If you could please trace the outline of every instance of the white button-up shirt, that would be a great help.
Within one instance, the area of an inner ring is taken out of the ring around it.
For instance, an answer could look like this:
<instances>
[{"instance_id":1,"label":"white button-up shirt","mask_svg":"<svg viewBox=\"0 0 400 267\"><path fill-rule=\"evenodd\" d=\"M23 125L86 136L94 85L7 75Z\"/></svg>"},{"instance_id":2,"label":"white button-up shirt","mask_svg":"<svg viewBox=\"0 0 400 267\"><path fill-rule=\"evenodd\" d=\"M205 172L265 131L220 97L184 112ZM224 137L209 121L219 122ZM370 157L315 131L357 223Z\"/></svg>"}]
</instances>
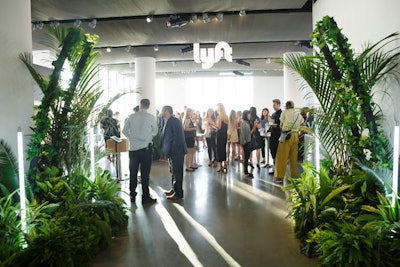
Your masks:
<instances>
[{"instance_id":1,"label":"white button-up shirt","mask_svg":"<svg viewBox=\"0 0 400 267\"><path fill-rule=\"evenodd\" d=\"M158 128L155 117L147 112L147 110L141 110L137 112L129 116L129 117L125 124L122 133L129 139L130 145L130 151L134 151L142 149L148 147L149 143L152 143L153 138L158 132Z\"/></svg>"}]
</instances>

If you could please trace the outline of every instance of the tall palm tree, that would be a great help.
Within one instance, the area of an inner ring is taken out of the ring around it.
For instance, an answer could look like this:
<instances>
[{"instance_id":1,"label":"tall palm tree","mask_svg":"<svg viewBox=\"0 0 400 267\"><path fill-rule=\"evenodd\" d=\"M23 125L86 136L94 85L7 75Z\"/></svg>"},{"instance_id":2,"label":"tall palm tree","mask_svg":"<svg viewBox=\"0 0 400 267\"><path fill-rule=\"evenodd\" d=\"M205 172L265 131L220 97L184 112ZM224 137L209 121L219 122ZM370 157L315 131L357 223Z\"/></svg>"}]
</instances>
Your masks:
<instances>
[{"instance_id":1,"label":"tall palm tree","mask_svg":"<svg viewBox=\"0 0 400 267\"><path fill-rule=\"evenodd\" d=\"M84 139L89 124L95 125L95 121L121 94L117 95L106 104L98 103L102 93L97 77L99 68L97 62L98 52L92 51L99 37L95 35L86 34L81 27L58 27L50 26L48 30L47 38L43 41L50 48L56 59L53 63L54 69L52 73L47 79L43 77L34 69L30 54L22 54L20 57L43 93L43 98L34 119L35 125L28 152L29 159L34 162L31 177L47 165L56 166L59 170L59 174L71 175L74 171L83 167L87 158ZM67 63L71 69L72 77L64 89L61 82L61 74Z\"/></svg>"},{"instance_id":2,"label":"tall palm tree","mask_svg":"<svg viewBox=\"0 0 400 267\"><path fill-rule=\"evenodd\" d=\"M396 74L400 52L399 48L390 48L398 38L398 33L392 34L372 45L368 45L361 54L355 55L346 37L341 32L333 18L327 16L318 22L312 35L312 43L315 49L315 56L307 56L291 55L284 59L283 63L299 74L313 91L320 103L320 107L316 112L315 126L317 130L315 134L320 140L330 160L333 164L333 171L341 176L348 173L356 162L370 167L390 165L390 158L389 143L383 133L380 123L382 116L381 108L373 101L375 85L386 76Z\"/></svg>"}]
</instances>

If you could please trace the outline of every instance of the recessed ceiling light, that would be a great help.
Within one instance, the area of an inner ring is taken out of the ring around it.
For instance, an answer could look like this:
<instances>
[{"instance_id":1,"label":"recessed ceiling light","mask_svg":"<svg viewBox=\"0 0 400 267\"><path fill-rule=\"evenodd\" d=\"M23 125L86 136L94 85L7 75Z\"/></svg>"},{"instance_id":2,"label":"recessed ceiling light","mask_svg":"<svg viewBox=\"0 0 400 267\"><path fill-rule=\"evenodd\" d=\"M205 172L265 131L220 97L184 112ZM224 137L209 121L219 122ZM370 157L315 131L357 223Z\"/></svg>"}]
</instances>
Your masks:
<instances>
[{"instance_id":1,"label":"recessed ceiling light","mask_svg":"<svg viewBox=\"0 0 400 267\"><path fill-rule=\"evenodd\" d=\"M151 23L153 20L153 16L147 16L146 18L146 22L149 23Z\"/></svg>"},{"instance_id":2,"label":"recessed ceiling light","mask_svg":"<svg viewBox=\"0 0 400 267\"><path fill-rule=\"evenodd\" d=\"M159 51L159 46L158 45L154 45L153 49L155 52Z\"/></svg>"},{"instance_id":3,"label":"recessed ceiling light","mask_svg":"<svg viewBox=\"0 0 400 267\"><path fill-rule=\"evenodd\" d=\"M246 11L244 10L240 10L239 12L239 16L245 16L246 15Z\"/></svg>"},{"instance_id":4,"label":"recessed ceiling light","mask_svg":"<svg viewBox=\"0 0 400 267\"><path fill-rule=\"evenodd\" d=\"M106 50L109 54L111 51L111 47L107 47Z\"/></svg>"}]
</instances>

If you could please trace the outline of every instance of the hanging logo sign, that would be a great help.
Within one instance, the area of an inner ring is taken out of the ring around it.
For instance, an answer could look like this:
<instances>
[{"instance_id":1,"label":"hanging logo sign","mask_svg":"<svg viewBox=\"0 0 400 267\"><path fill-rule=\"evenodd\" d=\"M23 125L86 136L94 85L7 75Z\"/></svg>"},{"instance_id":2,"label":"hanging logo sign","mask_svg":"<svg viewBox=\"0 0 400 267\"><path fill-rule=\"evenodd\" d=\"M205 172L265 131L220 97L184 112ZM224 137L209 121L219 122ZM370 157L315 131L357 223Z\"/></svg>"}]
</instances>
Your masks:
<instances>
[{"instance_id":1,"label":"hanging logo sign","mask_svg":"<svg viewBox=\"0 0 400 267\"><path fill-rule=\"evenodd\" d=\"M194 43L193 46L194 61L197 63L201 63L203 69L207 69L211 68L214 64L220 61L222 57L225 57L226 61L231 62L232 62L232 47L226 42L220 42L216 44L215 48L200 48L200 44L198 43Z\"/></svg>"}]
</instances>

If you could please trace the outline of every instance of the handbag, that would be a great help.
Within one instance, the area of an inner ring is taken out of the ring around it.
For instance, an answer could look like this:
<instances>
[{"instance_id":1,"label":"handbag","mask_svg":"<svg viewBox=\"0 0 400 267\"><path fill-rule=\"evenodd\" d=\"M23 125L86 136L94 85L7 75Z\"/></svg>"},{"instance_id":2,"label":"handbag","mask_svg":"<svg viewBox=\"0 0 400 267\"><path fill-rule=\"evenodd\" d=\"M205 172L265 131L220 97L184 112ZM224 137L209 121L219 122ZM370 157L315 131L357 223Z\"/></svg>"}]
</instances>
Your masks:
<instances>
[{"instance_id":1,"label":"handbag","mask_svg":"<svg viewBox=\"0 0 400 267\"><path fill-rule=\"evenodd\" d=\"M298 119L299 115L297 115L295 122L293 124L291 129L285 132L282 131L279 138L279 142L284 143L291 138L291 132L294 126Z\"/></svg>"},{"instance_id":2,"label":"handbag","mask_svg":"<svg viewBox=\"0 0 400 267\"><path fill-rule=\"evenodd\" d=\"M290 139L291 137L291 133L290 131L288 132L281 132L279 139L279 142L284 143L285 141Z\"/></svg>"}]
</instances>

